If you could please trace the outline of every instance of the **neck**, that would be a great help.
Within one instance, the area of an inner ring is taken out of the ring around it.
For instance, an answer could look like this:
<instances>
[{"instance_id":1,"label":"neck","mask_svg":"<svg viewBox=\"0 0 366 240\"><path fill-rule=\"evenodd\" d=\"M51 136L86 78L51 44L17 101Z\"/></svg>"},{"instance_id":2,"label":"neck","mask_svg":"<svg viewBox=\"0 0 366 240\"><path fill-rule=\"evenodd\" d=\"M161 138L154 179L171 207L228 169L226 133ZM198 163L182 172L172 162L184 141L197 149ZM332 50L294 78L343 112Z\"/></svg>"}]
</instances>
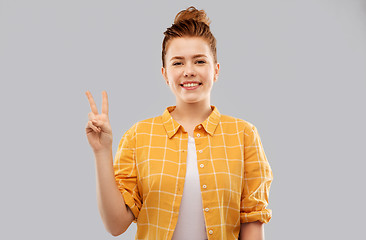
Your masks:
<instances>
[{"instance_id":1,"label":"neck","mask_svg":"<svg viewBox=\"0 0 366 240\"><path fill-rule=\"evenodd\" d=\"M176 106L176 107L171 113L172 116L175 120L185 122L189 122L200 123L207 119L211 113L212 111L211 107L210 102L208 99L207 101L203 101L194 103L187 103L179 101L177 101Z\"/></svg>"}]
</instances>

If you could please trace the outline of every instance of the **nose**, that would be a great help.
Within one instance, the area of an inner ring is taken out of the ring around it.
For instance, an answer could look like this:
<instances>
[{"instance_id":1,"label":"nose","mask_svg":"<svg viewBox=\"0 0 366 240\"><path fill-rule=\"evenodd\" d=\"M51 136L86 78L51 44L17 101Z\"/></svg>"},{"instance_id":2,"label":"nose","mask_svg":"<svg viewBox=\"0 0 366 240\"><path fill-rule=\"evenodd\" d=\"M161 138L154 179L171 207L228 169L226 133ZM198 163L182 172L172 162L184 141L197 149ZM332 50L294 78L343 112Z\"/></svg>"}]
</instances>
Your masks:
<instances>
[{"instance_id":1,"label":"nose","mask_svg":"<svg viewBox=\"0 0 366 240\"><path fill-rule=\"evenodd\" d=\"M196 74L196 73L193 67L190 63L188 63L185 65L184 72L184 77L188 77L195 76Z\"/></svg>"}]
</instances>

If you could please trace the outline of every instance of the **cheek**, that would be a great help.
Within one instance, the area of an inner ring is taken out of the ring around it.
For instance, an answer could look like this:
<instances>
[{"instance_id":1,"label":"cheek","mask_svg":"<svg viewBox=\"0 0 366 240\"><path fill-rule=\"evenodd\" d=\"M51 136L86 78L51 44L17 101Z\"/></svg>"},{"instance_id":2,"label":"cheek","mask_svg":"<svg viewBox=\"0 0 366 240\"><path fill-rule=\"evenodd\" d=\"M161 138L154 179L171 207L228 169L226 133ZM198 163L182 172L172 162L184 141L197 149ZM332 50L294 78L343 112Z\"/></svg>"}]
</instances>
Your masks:
<instances>
[{"instance_id":1,"label":"cheek","mask_svg":"<svg viewBox=\"0 0 366 240\"><path fill-rule=\"evenodd\" d=\"M179 80L179 76L180 76L178 72L176 71L171 71L168 75L169 80L174 82L178 82Z\"/></svg>"},{"instance_id":2,"label":"cheek","mask_svg":"<svg viewBox=\"0 0 366 240\"><path fill-rule=\"evenodd\" d=\"M210 78L213 77L214 73L214 71L212 67L211 66L207 66L204 68L200 69L200 74L204 76L206 76L206 78Z\"/></svg>"}]
</instances>

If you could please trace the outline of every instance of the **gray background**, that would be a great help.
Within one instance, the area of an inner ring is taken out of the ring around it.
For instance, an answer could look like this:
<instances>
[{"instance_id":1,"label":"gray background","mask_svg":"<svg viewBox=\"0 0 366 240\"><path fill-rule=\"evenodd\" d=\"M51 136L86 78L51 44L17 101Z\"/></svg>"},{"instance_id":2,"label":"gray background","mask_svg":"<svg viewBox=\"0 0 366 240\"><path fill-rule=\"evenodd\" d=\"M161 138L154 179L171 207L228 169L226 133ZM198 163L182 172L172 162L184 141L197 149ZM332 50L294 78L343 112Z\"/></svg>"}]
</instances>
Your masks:
<instances>
[{"instance_id":1,"label":"gray background","mask_svg":"<svg viewBox=\"0 0 366 240\"><path fill-rule=\"evenodd\" d=\"M109 93L110 119L114 136L113 155L123 134L136 121L162 114L166 107L175 104L175 98L161 76L161 46L164 30L172 25L175 14L191 5L205 10L212 21L211 28L218 42L218 59L221 65L219 80L213 87L211 104L216 105L221 113L245 119L258 128L266 154L274 173L269 208L273 210L273 218L265 227L266 239L354 239L364 236L365 211L364 170L365 166L366 40L366 1L357 0L249 1L228 1L224 4L217 1L158 1L32 0L1 0L0 4L1 154L0 181L1 193L0 216L1 224L0 239L115 239L105 230L97 208L95 185L95 170L93 154L85 136L85 124L90 110L85 91L91 91L100 110L102 89ZM136 225L132 224L129 230L118 239L134 239Z\"/></svg>"}]
</instances>

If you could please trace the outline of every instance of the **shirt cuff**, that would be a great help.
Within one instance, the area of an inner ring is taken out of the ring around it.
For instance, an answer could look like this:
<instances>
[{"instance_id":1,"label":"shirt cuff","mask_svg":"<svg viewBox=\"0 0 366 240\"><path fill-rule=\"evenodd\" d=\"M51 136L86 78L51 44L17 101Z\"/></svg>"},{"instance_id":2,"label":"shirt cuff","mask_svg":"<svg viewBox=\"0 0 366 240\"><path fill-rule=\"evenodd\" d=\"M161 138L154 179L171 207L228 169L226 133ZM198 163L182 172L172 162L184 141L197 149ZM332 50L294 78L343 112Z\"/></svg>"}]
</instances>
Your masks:
<instances>
[{"instance_id":1,"label":"shirt cuff","mask_svg":"<svg viewBox=\"0 0 366 240\"><path fill-rule=\"evenodd\" d=\"M121 189L122 195L124 199L125 203L131 210L135 218L133 221L135 223L137 222L137 218L139 214L139 209L135 203L134 199L131 194L124 189Z\"/></svg>"},{"instance_id":2,"label":"shirt cuff","mask_svg":"<svg viewBox=\"0 0 366 240\"><path fill-rule=\"evenodd\" d=\"M263 223L268 223L270 220L272 216L272 210L270 209L264 209L260 211L245 212L241 212L240 215L240 223L245 223L259 221Z\"/></svg>"}]
</instances>

